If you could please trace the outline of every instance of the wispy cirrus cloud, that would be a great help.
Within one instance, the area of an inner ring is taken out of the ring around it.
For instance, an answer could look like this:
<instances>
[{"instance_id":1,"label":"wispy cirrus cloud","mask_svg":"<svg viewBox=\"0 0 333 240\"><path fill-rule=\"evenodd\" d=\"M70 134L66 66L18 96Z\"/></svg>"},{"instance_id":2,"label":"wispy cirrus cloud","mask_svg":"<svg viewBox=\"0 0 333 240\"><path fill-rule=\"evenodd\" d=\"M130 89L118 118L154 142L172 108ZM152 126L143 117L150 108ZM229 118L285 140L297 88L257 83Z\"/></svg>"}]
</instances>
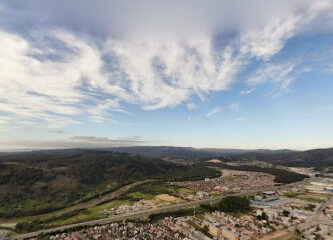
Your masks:
<instances>
[{"instance_id":1,"label":"wispy cirrus cloud","mask_svg":"<svg viewBox=\"0 0 333 240\"><path fill-rule=\"evenodd\" d=\"M252 94L255 90L255 88L249 88L251 89L243 90L239 93L241 94L239 95L245 95Z\"/></svg>"},{"instance_id":2,"label":"wispy cirrus cloud","mask_svg":"<svg viewBox=\"0 0 333 240\"><path fill-rule=\"evenodd\" d=\"M277 84L283 89L287 89L295 80L296 72L295 70L300 61L292 61L294 62L272 63L266 63L259 67L248 81L249 85L258 85L267 82L272 82Z\"/></svg>"},{"instance_id":3,"label":"wispy cirrus cloud","mask_svg":"<svg viewBox=\"0 0 333 240\"><path fill-rule=\"evenodd\" d=\"M119 138L111 139L107 137L86 136L72 136L74 137L69 137L69 140L79 141L88 142L110 143L117 144L121 144L119 143L126 144L130 144L128 143L135 144L144 143L148 142L141 137L139 136L131 136L124 138Z\"/></svg>"},{"instance_id":4,"label":"wispy cirrus cloud","mask_svg":"<svg viewBox=\"0 0 333 240\"><path fill-rule=\"evenodd\" d=\"M156 142L152 140L146 140L139 136L131 136L123 138L113 138L93 136L74 136L66 139L50 140L35 140L31 139L25 140L17 140L13 141L9 140L4 141L0 141L1 146L0 149L2 151L27 150L51 149L70 148L104 148L109 147L132 146L136 146L148 144L153 144Z\"/></svg>"},{"instance_id":5,"label":"wispy cirrus cloud","mask_svg":"<svg viewBox=\"0 0 333 240\"><path fill-rule=\"evenodd\" d=\"M235 103L231 103L228 107L229 110L233 112L238 112L241 108L241 103L237 102L233 102Z\"/></svg>"},{"instance_id":6,"label":"wispy cirrus cloud","mask_svg":"<svg viewBox=\"0 0 333 240\"><path fill-rule=\"evenodd\" d=\"M209 112L206 114L206 117L209 118L218 113L222 111L222 108L220 107L216 107L214 108Z\"/></svg>"},{"instance_id":7,"label":"wispy cirrus cloud","mask_svg":"<svg viewBox=\"0 0 333 240\"><path fill-rule=\"evenodd\" d=\"M260 0L239 4L228 1L213 1L209 2L197 1L173 1L164 2L147 0L140 4L127 1L101 1L97 3L84 0L48 2L40 0L25 2L13 0L4 0L0 5L0 53L0 113L3 118L2 125L8 124L8 118L20 121L44 122L54 127L66 124L78 124L82 121L105 122L116 123L115 113L128 114L125 105L130 104L148 111L190 103L196 97L202 100L208 98L211 93L225 91L231 88L236 81L239 74L254 60L260 62L259 67L249 81L254 86L270 80L279 83L281 88L288 88L295 79L294 74L296 66L289 63L277 65L270 63L270 59L280 52L287 40L321 21L333 21L330 12L333 8L332 1L295 0L270 2Z\"/></svg>"}]
</instances>

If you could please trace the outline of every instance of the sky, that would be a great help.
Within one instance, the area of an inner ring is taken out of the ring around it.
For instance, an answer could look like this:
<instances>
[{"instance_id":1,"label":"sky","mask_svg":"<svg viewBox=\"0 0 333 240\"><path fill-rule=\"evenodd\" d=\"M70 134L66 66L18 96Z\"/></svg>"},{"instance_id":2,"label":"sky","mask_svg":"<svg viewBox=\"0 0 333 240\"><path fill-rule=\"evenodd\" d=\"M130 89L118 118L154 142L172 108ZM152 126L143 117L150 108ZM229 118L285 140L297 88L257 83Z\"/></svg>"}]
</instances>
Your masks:
<instances>
[{"instance_id":1,"label":"sky","mask_svg":"<svg viewBox=\"0 0 333 240\"><path fill-rule=\"evenodd\" d=\"M142 0L138 1L122 0L49 0L1 0L0 5L0 150L45 149L54 148L127 146L150 145L190 146L199 148L288 149L307 149L333 147L333 0L254 0L250 1L230 0Z\"/></svg>"}]
</instances>

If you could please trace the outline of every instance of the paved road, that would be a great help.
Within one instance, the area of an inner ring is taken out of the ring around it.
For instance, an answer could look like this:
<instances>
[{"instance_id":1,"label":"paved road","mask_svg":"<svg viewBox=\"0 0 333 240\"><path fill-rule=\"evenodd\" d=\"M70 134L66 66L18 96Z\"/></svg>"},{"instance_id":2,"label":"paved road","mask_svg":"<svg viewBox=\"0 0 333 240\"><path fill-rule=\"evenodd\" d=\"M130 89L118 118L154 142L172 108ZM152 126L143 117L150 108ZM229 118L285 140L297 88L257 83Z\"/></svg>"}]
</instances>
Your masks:
<instances>
[{"instance_id":1,"label":"paved road","mask_svg":"<svg viewBox=\"0 0 333 240\"><path fill-rule=\"evenodd\" d=\"M259 192L273 190L281 190L293 187L299 185L308 183L310 180L309 178L299 182L280 186L276 186L264 188L253 191L244 192L216 197L201 200L182 203L166 206L130 213L125 214L117 216L114 216L102 219L89 221L85 222L52 228L14 236L10 239L16 240L25 239L35 237L41 234L45 234L52 233L60 231L63 231L77 227L98 225L99 224L105 224L113 222L121 221L129 219L136 219L149 216L149 215L154 214L173 211L190 208L204 204L217 202L223 198L227 196L253 195Z\"/></svg>"},{"instance_id":2,"label":"paved road","mask_svg":"<svg viewBox=\"0 0 333 240\"><path fill-rule=\"evenodd\" d=\"M0 240L7 240L8 238L7 233L8 232L4 230L0 230Z\"/></svg>"}]
</instances>

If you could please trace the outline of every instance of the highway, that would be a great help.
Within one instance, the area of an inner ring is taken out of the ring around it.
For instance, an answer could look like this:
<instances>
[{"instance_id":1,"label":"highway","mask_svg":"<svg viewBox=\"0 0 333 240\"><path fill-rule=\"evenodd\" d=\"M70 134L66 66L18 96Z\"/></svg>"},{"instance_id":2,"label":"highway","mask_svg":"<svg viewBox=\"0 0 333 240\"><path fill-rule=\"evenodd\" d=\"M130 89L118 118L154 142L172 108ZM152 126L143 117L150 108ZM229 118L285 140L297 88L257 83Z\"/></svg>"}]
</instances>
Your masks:
<instances>
[{"instance_id":1,"label":"highway","mask_svg":"<svg viewBox=\"0 0 333 240\"><path fill-rule=\"evenodd\" d=\"M242 192L234 194L225 195L201 200L182 203L145 210L116 216L95 220L62 226L54 228L41 230L33 232L22 234L12 236L11 239L16 240L20 240L35 237L41 234L46 234L63 231L77 227L92 226L102 224L107 224L113 222L121 221L129 219L136 219L146 217L152 214L162 213L167 212L174 211L191 208L198 206L202 204L213 203L217 202L223 198L227 196L239 196L244 195L249 196L263 191L276 190L281 190L308 183L312 179L308 178L300 182L278 186L274 186L260 189L253 191Z\"/></svg>"}]
</instances>

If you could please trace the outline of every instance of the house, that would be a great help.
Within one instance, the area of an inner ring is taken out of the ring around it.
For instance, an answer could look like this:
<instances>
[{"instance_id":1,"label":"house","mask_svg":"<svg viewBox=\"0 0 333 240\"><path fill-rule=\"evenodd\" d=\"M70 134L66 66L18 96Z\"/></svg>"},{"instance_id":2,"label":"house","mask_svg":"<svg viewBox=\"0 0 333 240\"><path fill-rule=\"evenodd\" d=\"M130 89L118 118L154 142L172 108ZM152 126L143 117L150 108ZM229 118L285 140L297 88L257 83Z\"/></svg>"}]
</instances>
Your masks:
<instances>
[{"instance_id":1,"label":"house","mask_svg":"<svg viewBox=\"0 0 333 240\"><path fill-rule=\"evenodd\" d=\"M278 216L278 212L272 209L264 209L263 211L265 212L268 217L268 218L270 221L275 220Z\"/></svg>"},{"instance_id":2,"label":"house","mask_svg":"<svg viewBox=\"0 0 333 240\"><path fill-rule=\"evenodd\" d=\"M221 233L220 229L211 223L209 225L209 232L212 236L217 237L219 237Z\"/></svg>"},{"instance_id":3,"label":"house","mask_svg":"<svg viewBox=\"0 0 333 240\"><path fill-rule=\"evenodd\" d=\"M198 231L194 231L190 237L191 240L212 240L211 238Z\"/></svg>"},{"instance_id":4,"label":"house","mask_svg":"<svg viewBox=\"0 0 333 240\"><path fill-rule=\"evenodd\" d=\"M222 237L226 238L228 240L237 240L239 239L238 234L239 233L230 230L224 227L221 228L221 233Z\"/></svg>"}]
</instances>

